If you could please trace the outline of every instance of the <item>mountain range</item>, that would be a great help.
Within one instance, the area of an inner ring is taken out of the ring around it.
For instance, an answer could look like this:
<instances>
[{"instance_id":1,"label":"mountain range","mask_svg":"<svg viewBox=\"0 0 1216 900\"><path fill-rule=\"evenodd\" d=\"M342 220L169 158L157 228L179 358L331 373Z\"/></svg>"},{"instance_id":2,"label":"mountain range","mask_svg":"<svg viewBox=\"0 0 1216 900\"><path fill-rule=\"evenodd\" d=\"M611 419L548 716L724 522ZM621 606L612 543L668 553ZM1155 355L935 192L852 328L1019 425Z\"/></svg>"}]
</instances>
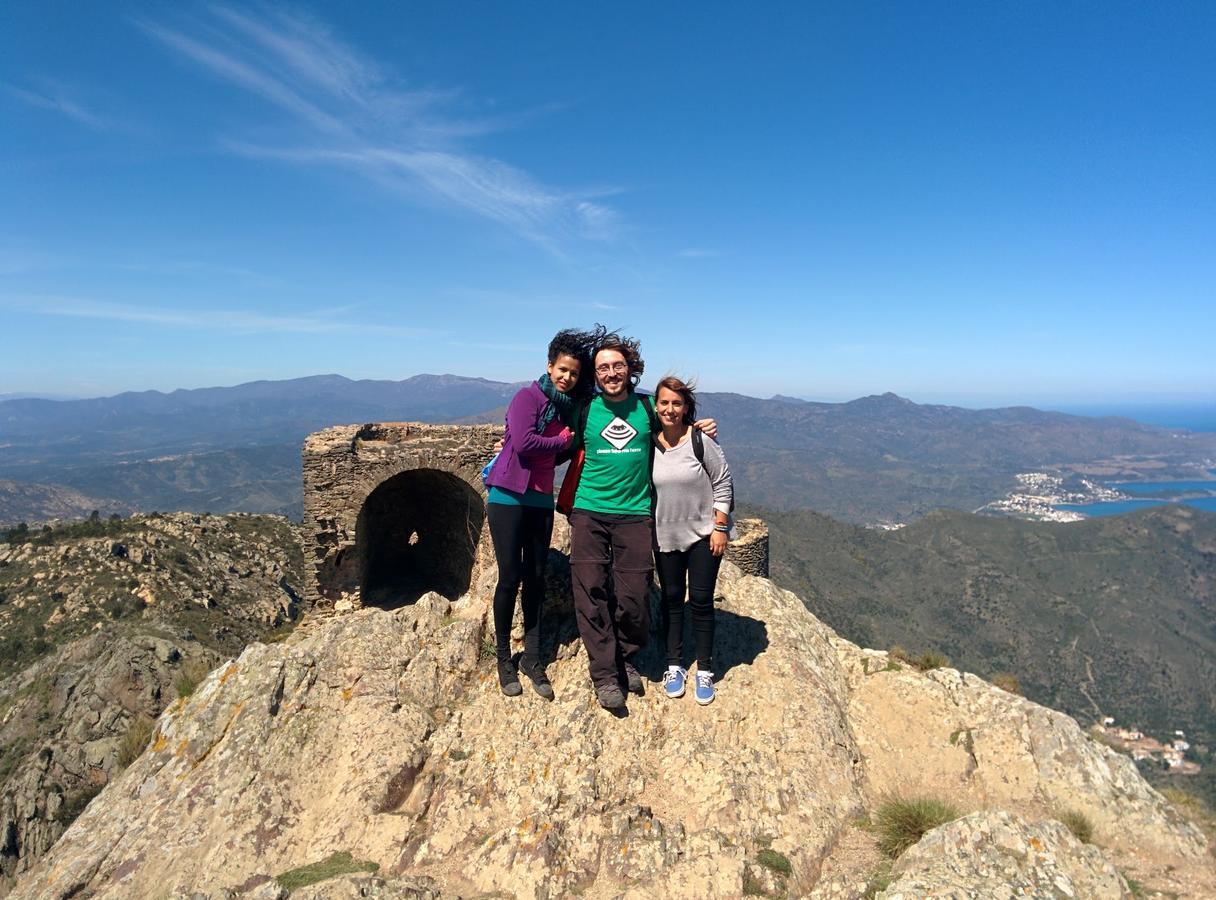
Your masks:
<instances>
[{"instance_id":1,"label":"mountain range","mask_svg":"<svg viewBox=\"0 0 1216 900\"><path fill-rule=\"evenodd\" d=\"M89 400L14 399L0 402L0 479L57 487L85 495L77 515L107 503L118 509L271 512L300 517L299 447L307 433L335 424L371 421L496 422L519 385L451 375L421 375L401 381L353 381L335 374L166 393L147 391ZM739 501L777 508L810 508L853 523L908 522L937 507L973 510L1011 490L1017 473L1047 468L1070 476L1203 478L1216 456L1216 435L1153 427L1116 417L1092 418L1018 407L988 410L917 404L889 393L842 403L817 403L782 397L763 399L707 391L698 397L702 410L719 421L722 441L735 473ZM42 502L0 486L0 506L8 519L38 520L65 514L62 500Z\"/></svg>"}]
</instances>

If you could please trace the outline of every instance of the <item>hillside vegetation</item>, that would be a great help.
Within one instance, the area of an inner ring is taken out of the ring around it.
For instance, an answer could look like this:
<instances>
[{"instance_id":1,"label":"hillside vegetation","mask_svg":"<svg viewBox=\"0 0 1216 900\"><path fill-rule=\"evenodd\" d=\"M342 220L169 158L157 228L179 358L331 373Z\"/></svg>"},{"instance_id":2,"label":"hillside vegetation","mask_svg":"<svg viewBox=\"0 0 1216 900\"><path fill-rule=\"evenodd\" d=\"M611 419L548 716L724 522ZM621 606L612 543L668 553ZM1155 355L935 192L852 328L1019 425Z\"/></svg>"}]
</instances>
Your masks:
<instances>
[{"instance_id":1,"label":"hillside vegetation","mask_svg":"<svg viewBox=\"0 0 1216 900\"><path fill-rule=\"evenodd\" d=\"M1011 672L1027 696L1089 722L1101 713L1162 736L1184 729L1196 745L1216 742L1216 516L1183 506L1168 506L1123 516L1065 524L1029 522L939 511L895 532L849 526L809 511L765 511L771 528L773 577L804 597L809 609L851 640L881 649L899 645L913 655L930 650L946 655L954 665L985 677Z\"/></svg>"},{"instance_id":2,"label":"hillside vegetation","mask_svg":"<svg viewBox=\"0 0 1216 900\"><path fill-rule=\"evenodd\" d=\"M299 615L296 595L304 562L292 527L285 519L254 516L211 517L177 514L89 519L56 527L11 529L0 535L0 894L4 879L24 870L46 851L92 798L147 745L152 722L168 704L184 696L221 660L238 653L251 641L285 636Z\"/></svg>"}]
</instances>

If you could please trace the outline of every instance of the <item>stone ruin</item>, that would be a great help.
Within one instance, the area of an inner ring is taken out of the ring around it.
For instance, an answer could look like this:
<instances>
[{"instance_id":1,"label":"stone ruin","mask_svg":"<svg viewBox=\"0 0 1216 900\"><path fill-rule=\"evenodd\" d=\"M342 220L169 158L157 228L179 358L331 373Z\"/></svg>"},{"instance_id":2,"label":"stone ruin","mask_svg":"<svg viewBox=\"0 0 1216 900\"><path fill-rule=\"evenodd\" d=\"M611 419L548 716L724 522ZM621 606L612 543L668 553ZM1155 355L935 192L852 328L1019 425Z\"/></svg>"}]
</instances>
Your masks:
<instances>
[{"instance_id":1,"label":"stone ruin","mask_svg":"<svg viewBox=\"0 0 1216 900\"><path fill-rule=\"evenodd\" d=\"M497 574L485 514L485 489L479 475L504 430L498 425L435 425L412 422L335 426L308 436L303 447L304 548L307 572L304 601L315 613L343 612L367 606L393 608L412 603L431 590L453 601L466 593L490 593ZM768 576L768 533L760 519L738 521L739 539L731 544L727 556L748 574ZM555 527L555 543L568 541L568 529Z\"/></svg>"}]
</instances>

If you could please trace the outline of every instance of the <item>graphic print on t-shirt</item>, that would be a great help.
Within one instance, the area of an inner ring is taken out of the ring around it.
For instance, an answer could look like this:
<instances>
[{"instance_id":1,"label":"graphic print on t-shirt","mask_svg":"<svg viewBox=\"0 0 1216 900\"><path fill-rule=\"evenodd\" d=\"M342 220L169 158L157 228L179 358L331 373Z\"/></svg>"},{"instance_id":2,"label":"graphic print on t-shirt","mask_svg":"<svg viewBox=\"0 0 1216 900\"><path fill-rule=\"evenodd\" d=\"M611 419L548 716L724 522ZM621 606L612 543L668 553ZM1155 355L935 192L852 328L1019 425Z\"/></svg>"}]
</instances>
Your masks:
<instances>
[{"instance_id":1,"label":"graphic print on t-shirt","mask_svg":"<svg viewBox=\"0 0 1216 900\"><path fill-rule=\"evenodd\" d=\"M619 451L624 449L637 435L638 431L626 421L617 416L613 418L604 429L600 432L600 436Z\"/></svg>"}]
</instances>

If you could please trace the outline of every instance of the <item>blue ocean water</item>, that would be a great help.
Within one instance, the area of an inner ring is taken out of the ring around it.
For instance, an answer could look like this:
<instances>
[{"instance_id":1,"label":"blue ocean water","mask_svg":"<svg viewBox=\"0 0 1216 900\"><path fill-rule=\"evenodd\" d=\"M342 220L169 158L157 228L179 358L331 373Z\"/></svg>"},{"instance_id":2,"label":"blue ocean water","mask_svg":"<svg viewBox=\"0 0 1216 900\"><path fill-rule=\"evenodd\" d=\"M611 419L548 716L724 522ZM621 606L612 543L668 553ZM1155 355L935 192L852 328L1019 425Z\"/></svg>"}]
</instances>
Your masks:
<instances>
[{"instance_id":1,"label":"blue ocean water","mask_svg":"<svg viewBox=\"0 0 1216 900\"><path fill-rule=\"evenodd\" d=\"M1086 504L1060 504L1053 507L1058 510L1074 511L1090 517L1102 517L1116 515L1154 506L1166 505L1170 502L1177 502L1209 511L1216 512L1216 495L1207 497L1195 498L1178 501L1171 501L1152 499L1136 499L1101 502Z\"/></svg>"},{"instance_id":2,"label":"blue ocean water","mask_svg":"<svg viewBox=\"0 0 1216 900\"><path fill-rule=\"evenodd\" d=\"M1216 493L1216 479L1207 481L1171 481L1149 482L1107 482L1106 486L1124 493L1128 493L1140 496L1155 497L1166 491L1177 492L1203 492Z\"/></svg>"},{"instance_id":3,"label":"blue ocean water","mask_svg":"<svg viewBox=\"0 0 1216 900\"><path fill-rule=\"evenodd\" d=\"M1090 517L1116 515L1148 507L1176 502L1211 511L1216 511L1216 480L1181 480L1177 481L1121 482L1106 482L1105 486L1127 494L1135 495L1134 499L1103 501L1085 504L1057 504L1054 509L1078 512ZM1168 492L1205 492L1206 496L1178 499L1163 499L1160 495ZM1216 475L1216 470L1210 470L1212 475Z\"/></svg>"},{"instance_id":4,"label":"blue ocean water","mask_svg":"<svg viewBox=\"0 0 1216 900\"><path fill-rule=\"evenodd\" d=\"M1216 402L1196 402L1187 404L1102 404L1054 405L1049 408L1063 412L1088 416L1120 416L1151 425L1168 428L1180 428L1200 432L1216 432Z\"/></svg>"}]
</instances>

